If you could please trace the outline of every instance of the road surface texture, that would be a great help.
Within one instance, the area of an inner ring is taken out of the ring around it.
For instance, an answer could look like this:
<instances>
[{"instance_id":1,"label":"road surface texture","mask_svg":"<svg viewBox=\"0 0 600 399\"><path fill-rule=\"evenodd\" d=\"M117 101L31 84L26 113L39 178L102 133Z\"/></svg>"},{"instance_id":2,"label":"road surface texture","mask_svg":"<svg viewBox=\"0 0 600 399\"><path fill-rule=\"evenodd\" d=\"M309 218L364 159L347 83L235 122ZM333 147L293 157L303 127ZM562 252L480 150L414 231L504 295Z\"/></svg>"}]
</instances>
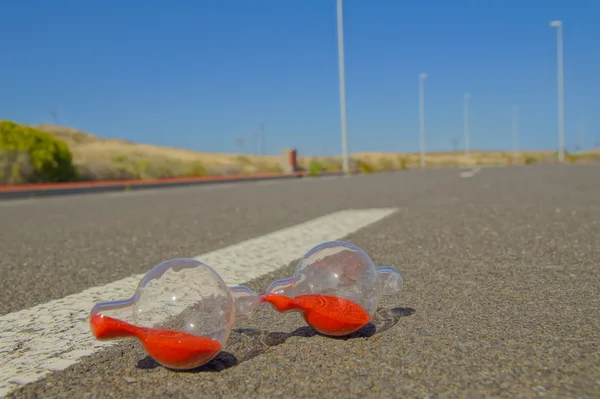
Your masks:
<instances>
[{"instance_id":1,"label":"road surface texture","mask_svg":"<svg viewBox=\"0 0 600 399\"><path fill-rule=\"evenodd\" d=\"M226 185L0 202L0 359L8 355L10 367L0 362L0 383L6 397L73 398L341 398L425 397L444 398L596 398L600 395L600 167L596 166L541 166L486 168L465 178L456 170L400 172L379 175ZM80 306L81 291L142 274L159 262L172 257L193 257L203 254L217 262L221 253L235 258L227 275L255 290L264 290L272 280L293 276L294 260L302 256L313 236L348 240L365 250L378 265L390 265L402 271L405 281L403 295L384 299L372 325L349 339L334 339L315 334L296 313L282 314L265 305L252 319L236 327L222 353L206 365L190 372L170 372L147 357L136 340L124 341L83 352L72 350L89 338L85 316L60 309L41 317L47 306ZM57 362L53 370L33 377L26 372L51 359L60 359L60 345L72 345L70 363ZM294 255L285 253L288 243L259 237L288 228L287 239L299 242ZM55 327L65 339L40 338L55 316L70 321ZM253 257L253 244L263 254L273 250L271 261ZM312 222L306 229L293 226Z\"/></svg>"}]
</instances>

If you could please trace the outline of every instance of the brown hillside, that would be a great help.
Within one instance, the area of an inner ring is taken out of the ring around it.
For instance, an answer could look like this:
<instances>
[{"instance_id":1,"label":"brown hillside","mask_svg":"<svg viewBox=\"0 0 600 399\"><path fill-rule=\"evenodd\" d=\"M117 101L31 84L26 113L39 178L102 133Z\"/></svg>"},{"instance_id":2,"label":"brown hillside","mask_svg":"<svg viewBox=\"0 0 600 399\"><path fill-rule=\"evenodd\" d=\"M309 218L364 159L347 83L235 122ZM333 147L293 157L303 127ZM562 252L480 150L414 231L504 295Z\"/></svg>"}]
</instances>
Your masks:
<instances>
[{"instance_id":1,"label":"brown hillside","mask_svg":"<svg viewBox=\"0 0 600 399\"><path fill-rule=\"evenodd\" d=\"M68 144L73 153L75 163L85 179L148 178L186 176L200 176L206 174L255 173L280 171L280 157L200 152L183 149L136 143L120 139L108 139L70 127L43 124L34 127L55 136ZM427 167L465 167L475 165L506 165L512 163L512 153L497 151L472 151L469 163L462 152L427 153ZM419 155L414 153L370 153L354 153L351 158L362 163L361 169L366 170L410 169L419 167ZM309 170L309 165L312 161L319 163L322 170L341 170L341 157L303 157L299 154L299 165ZM519 153L519 163L555 162L556 154L552 151L532 151ZM584 158L596 158L600 152L600 148L580 156Z\"/></svg>"}]
</instances>

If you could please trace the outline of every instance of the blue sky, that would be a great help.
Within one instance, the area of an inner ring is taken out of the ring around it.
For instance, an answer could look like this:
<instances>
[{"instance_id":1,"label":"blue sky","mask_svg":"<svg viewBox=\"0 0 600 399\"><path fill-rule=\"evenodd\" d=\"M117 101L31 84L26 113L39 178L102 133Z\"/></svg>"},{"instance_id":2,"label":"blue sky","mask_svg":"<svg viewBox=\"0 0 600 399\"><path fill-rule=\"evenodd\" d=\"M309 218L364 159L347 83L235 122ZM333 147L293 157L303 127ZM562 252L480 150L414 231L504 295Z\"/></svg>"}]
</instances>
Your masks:
<instances>
[{"instance_id":1,"label":"blue sky","mask_svg":"<svg viewBox=\"0 0 600 399\"><path fill-rule=\"evenodd\" d=\"M106 137L124 138L139 142L218 152L239 151L234 138L246 136L245 152L252 152L252 136L265 121L267 153L276 153L287 147L296 147L302 156L341 153L336 11L336 0L173 0L169 1L113 0L8 0L1 2L0 118L35 124L53 122L52 109L57 110L58 122ZM514 103L520 107L520 144L523 149L557 149L556 30L549 27L551 19L564 20L565 130L567 148L573 150L579 142L581 120L585 130L585 148L600 140L600 3L596 0L412 0L344 0L344 28L349 151L419 151L418 73L428 72L425 88L425 117L427 150L451 150L453 137L463 146L463 93L471 92L471 147L479 149L509 149L511 145L511 110Z\"/></svg>"}]
</instances>

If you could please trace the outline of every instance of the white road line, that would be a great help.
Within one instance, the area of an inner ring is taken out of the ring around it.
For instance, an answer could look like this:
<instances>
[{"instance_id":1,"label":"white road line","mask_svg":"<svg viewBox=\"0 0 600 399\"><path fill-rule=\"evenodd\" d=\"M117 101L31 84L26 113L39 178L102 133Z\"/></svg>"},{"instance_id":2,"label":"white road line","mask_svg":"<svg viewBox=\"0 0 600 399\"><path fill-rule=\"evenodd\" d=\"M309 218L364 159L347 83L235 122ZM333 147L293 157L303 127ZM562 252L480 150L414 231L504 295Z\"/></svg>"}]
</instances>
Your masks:
<instances>
[{"instance_id":1,"label":"white road line","mask_svg":"<svg viewBox=\"0 0 600 399\"><path fill-rule=\"evenodd\" d=\"M116 343L95 341L89 330L88 316L91 309L97 302L131 297L144 274L136 275L102 286L90 288L78 293L24 310L0 316L0 398L20 385L36 381L55 370L62 370L75 363L82 357L91 355L104 347ZM348 210L334 213L288 228L195 257L215 268L229 285L239 284L275 270L299 258L308 250L321 242L340 239L360 229L385 218L398 210L386 208L382 209Z\"/></svg>"},{"instance_id":2,"label":"white road line","mask_svg":"<svg viewBox=\"0 0 600 399\"><path fill-rule=\"evenodd\" d=\"M460 172L459 176L462 178L468 178L472 177L481 170L481 167L477 167L479 166L473 168L469 171L466 171Z\"/></svg>"}]
</instances>

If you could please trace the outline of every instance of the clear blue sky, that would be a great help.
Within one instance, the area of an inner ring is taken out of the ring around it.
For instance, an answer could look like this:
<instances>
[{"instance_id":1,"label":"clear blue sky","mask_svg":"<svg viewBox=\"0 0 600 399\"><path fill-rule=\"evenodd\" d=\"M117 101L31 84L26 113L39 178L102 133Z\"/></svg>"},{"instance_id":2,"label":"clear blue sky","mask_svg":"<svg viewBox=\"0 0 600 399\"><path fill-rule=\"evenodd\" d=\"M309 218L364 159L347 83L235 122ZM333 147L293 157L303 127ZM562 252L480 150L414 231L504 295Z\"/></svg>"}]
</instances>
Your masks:
<instances>
[{"instance_id":1,"label":"clear blue sky","mask_svg":"<svg viewBox=\"0 0 600 399\"><path fill-rule=\"evenodd\" d=\"M0 118L35 124L53 122L52 109L58 110L58 122L102 136L208 151L227 152L236 151L235 137L246 136L246 151L252 151L251 137L264 119L267 136L266 151L273 154L285 147L296 147L301 154L328 154L341 152L340 135L336 0L173 0L169 1L113 0L6 0L1 2ZM564 20L565 92L565 129L567 149L573 150L578 143L580 119L584 119L586 148L600 140L600 1L596 0L402 0L344 0L344 14L349 151L417 151L419 145L418 74L426 71L425 98L427 149L449 150L454 136L462 141L463 93L471 92L471 148L488 149L510 149L512 104L520 107L520 144L525 149L557 149L556 30L549 27L551 19Z\"/></svg>"}]
</instances>

